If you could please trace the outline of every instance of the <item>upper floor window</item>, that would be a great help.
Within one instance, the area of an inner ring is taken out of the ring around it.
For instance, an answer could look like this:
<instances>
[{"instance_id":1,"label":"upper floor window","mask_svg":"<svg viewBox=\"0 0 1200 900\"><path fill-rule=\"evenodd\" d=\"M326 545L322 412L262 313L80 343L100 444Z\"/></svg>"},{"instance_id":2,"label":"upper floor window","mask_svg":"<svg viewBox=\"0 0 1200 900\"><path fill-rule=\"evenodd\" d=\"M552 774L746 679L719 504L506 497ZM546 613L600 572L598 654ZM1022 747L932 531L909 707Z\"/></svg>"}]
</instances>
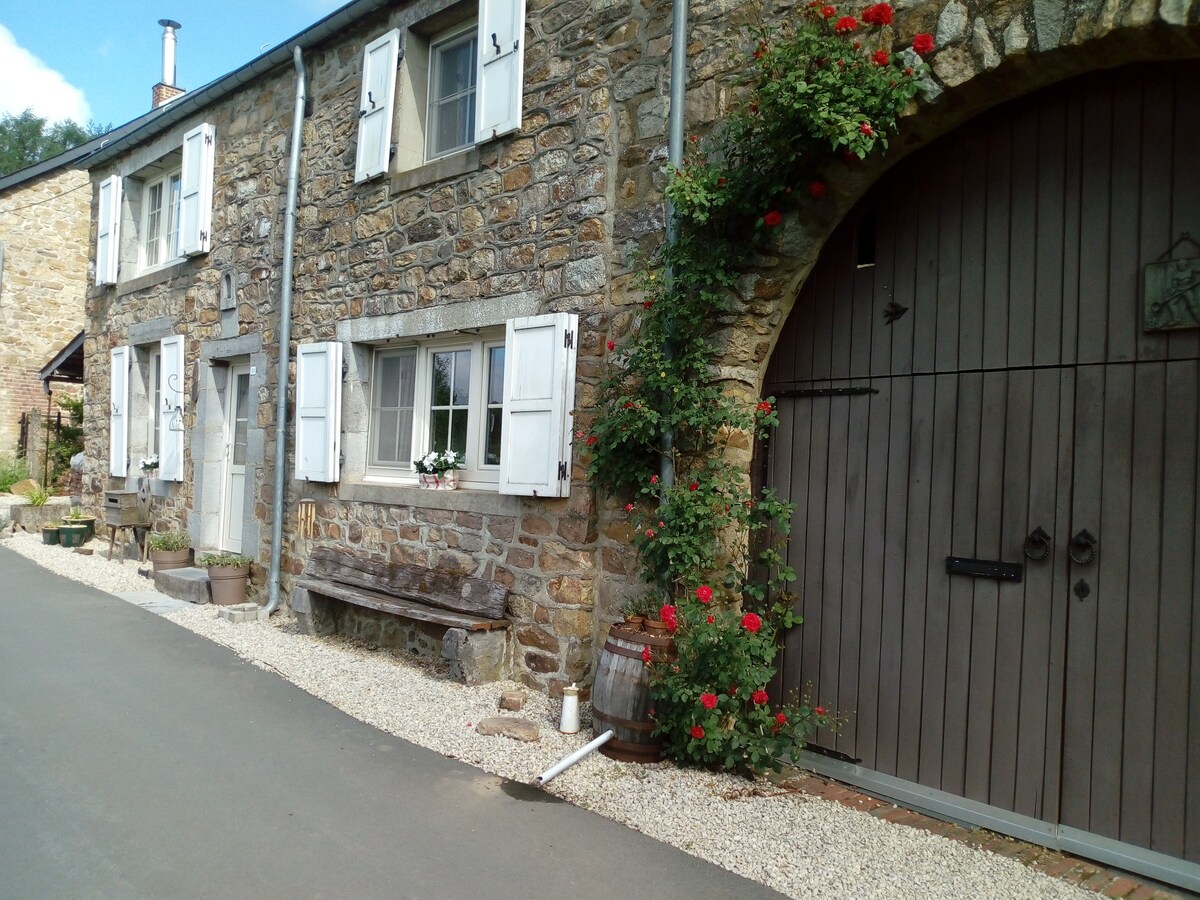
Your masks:
<instances>
[{"instance_id":1,"label":"upper floor window","mask_svg":"<svg viewBox=\"0 0 1200 900\"><path fill-rule=\"evenodd\" d=\"M473 22L469 30L450 35L433 44L430 56L427 159L432 159L455 152L473 144L475 135L477 64L477 38Z\"/></svg>"},{"instance_id":2,"label":"upper floor window","mask_svg":"<svg viewBox=\"0 0 1200 900\"><path fill-rule=\"evenodd\" d=\"M143 216L141 225L139 246L142 269L151 269L179 257L179 222L181 173L177 170L146 185L142 197Z\"/></svg>"}]
</instances>

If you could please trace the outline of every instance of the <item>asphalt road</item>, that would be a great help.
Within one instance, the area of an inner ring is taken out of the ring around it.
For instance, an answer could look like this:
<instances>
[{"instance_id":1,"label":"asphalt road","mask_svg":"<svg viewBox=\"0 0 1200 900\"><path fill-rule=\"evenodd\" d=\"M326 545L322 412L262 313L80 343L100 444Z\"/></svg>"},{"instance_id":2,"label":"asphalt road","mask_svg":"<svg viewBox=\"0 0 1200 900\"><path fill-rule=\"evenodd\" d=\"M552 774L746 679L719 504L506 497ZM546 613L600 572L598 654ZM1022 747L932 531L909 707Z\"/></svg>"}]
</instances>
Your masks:
<instances>
[{"instance_id":1,"label":"asphalt road","mask_svg":"<svg viewBox=\"0 0 1200 900\"><path fill-rule=\"evenodd\" d=\"M0 896L7 898L376 898L766 898L780 895L614 823L524 786L496 778L376 730L206 640L138 607L40 569L0 545Z\"/></svg>"}]
</instances>

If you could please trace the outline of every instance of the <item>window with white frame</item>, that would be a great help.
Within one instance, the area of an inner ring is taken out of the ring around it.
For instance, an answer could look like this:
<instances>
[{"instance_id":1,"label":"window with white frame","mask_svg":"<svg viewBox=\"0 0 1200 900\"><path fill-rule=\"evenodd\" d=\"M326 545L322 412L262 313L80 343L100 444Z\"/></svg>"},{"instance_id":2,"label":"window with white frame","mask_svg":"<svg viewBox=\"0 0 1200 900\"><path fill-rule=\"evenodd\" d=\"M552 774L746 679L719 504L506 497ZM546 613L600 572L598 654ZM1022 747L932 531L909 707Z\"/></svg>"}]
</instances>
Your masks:
<instances>
[{"instance_id":1,"label":"window with white frame","mask_svg":"<svg viewBox=\"0 0 1200 900\"><path fill-rule=\"evenodd\" d=\"M140 269L144 271L156 268L173 261L180 256L178 244L181 173L176 170L144 185L141 204L142 212L139 235Z\"/></svg>"},{"instance_id":2,"label":"window with white frame","mask_svg":"<svg viewBox=\"0 0 1200 900\"><path fill-rule=\"evenodd\" d=\"M402 172L454 154L521 128L525 0L478 0L477 4L458 4L408 29L403 36L404 52L400 53L401 31L395 28L367 44L364 49L355 176L357 182L394 170Z\"/></svg>"},{"instance_id":3,"label":"window with white frame","mask_svg":"<svg viewBox=\"0 0 1200 900\"><path fill-rule=\"evenodd\" d=\"M97 184L97 236L95 248L95 285L109 285L141 273L160 269L185 257L208 254L211 244L211 216L215 155L215 129L206 122L189 130L182 136L182 143L159 157L126 173L114 172ZM127 229L133 229L136 238L129 238Z\"/></svg>"},{"instance_id":4,"label":"window with white frame","mask_svg":"<svg viewBox=\"0 0 1200 900\"><path fill-rule=\"evenodd\" d=\"M169 481L181 481L183 477L184 432L183 415L185 398L183 337L171 334L152 344L137 346L117 346L110 351L110 475L124 477L141 457L158 456L159 462L156 478Z\"/></svg>"},{"instance_id":5,"label":"window with white frame","mask_svg":"<svg viewBox=\"0 0 1200 900\"><path fill-rule=\"evenodd\" d=\"M356 459L350 465L356 479L416 484L412 461L430 451L456 450L466 457L460 480L466 488L498 490L502 494L548 497L569 497L571 480L571 425L574 394L578 316L564 312L510 319L504 326L392 344L359 344L352 358L361 359L354 381L363 383L363 392L344 386L342 342L302 343L297 350L296 479L333 483L341 480L342 452L341 413L344 389L356 421L362 416L370 422L363 440L351 440Z\"/></svg>"},{"instance_id":6,"label":"window with white frame","mask_svg":"<svg viewBox=\"0 0 1200 900\"><path fill-rule=\"evenodd\" d=\"M471 338L433 340L410 346L387 346L376 348L372 363L370 421L370 468L379 474L413 474L413 460L432 451L454 450L465 458L463 481L495 484L501 459L505 343L503 331L496 330Z\"/></svg>"}]
</instances>

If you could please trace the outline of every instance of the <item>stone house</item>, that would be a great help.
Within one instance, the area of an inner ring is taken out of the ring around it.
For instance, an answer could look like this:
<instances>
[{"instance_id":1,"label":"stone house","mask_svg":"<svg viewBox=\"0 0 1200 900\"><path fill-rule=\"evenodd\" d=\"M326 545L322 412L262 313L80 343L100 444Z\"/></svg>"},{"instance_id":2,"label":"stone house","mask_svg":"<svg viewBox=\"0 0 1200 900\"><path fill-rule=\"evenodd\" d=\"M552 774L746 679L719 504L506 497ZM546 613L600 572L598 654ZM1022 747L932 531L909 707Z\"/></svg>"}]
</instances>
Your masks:
<instances>
[{"instance_id":1,"label":"stone house","mask_svg":"<svg viewBox=\"0 0 1200 900\"><path fill-rule=\"evenodd\" d=\"M784 421L756 471L797 505L791 550L807 624L788 639L781 689L813 688L827 706L856 712L841 735L819 735L813 765L872 790L1194 887L1200 870L1200 794L1200 733L1195 660L1197 418L1196 332L1184 315L1149 330L1137 312L1144 266L1167 264L1171 277L1193 271L1184 232L1200 234L1194 165L1200 10L1190 0L906 4L889 31L899 50L919 31L936 35L928 87L885 160L825 166L826 195L788 212L775 249L744 275L739 313L722 324L720 378L748 397L775 394ZM589 676L600 635L633 584L621 505L590 491L571 434L585 428L606 345L637 322L629 255L661 240L670 29L667 2L358 0L238 70L172 103L165 114L91 156L95 284L88 294L87 495L133 484L139 457L156 451L159 521L188 528L198 546L239 549L256 559L255 590L307 602L292 587L316 548L480 578L509 589L504 669L548 691ZM713 128L732 94L741 25L791 14L795 5L713 2L691 3L687 129ZM447 446L466 453L461 491L421 491L411 461ZM294 242L285 205L298 82L304 81ZM389 616L358 613L349 624L362 635L382 635ZM1188 292L1157 298L1187 308ZM277 432L281 389L290 414ZM268 568L277 543L279 583Z\"/></svg>"}]
</instances>

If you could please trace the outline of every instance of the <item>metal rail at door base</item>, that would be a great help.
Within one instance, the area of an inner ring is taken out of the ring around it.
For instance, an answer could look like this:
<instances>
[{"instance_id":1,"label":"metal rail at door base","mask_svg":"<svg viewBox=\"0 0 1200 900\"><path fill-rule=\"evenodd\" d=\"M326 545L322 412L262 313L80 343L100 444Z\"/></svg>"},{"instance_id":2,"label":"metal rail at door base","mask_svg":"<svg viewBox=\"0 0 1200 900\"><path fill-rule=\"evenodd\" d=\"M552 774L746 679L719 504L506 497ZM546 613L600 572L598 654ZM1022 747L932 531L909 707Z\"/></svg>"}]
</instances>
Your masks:
<instances>
[{"instance_id":1,"label":"metal rail at door base","mask_svg":"<svg viewBox=\"0 0 1200 900\"><path fill-rule=\"evenodd\" d=\"M1087 858L1200 894L1200 865L1151 850L1064 825L1057 825L968 799L804 750L795 762L798 766L861 788L867 792L920 812L961 824L981 827L1022 840Z\"/></svg>"}]
</instances>

